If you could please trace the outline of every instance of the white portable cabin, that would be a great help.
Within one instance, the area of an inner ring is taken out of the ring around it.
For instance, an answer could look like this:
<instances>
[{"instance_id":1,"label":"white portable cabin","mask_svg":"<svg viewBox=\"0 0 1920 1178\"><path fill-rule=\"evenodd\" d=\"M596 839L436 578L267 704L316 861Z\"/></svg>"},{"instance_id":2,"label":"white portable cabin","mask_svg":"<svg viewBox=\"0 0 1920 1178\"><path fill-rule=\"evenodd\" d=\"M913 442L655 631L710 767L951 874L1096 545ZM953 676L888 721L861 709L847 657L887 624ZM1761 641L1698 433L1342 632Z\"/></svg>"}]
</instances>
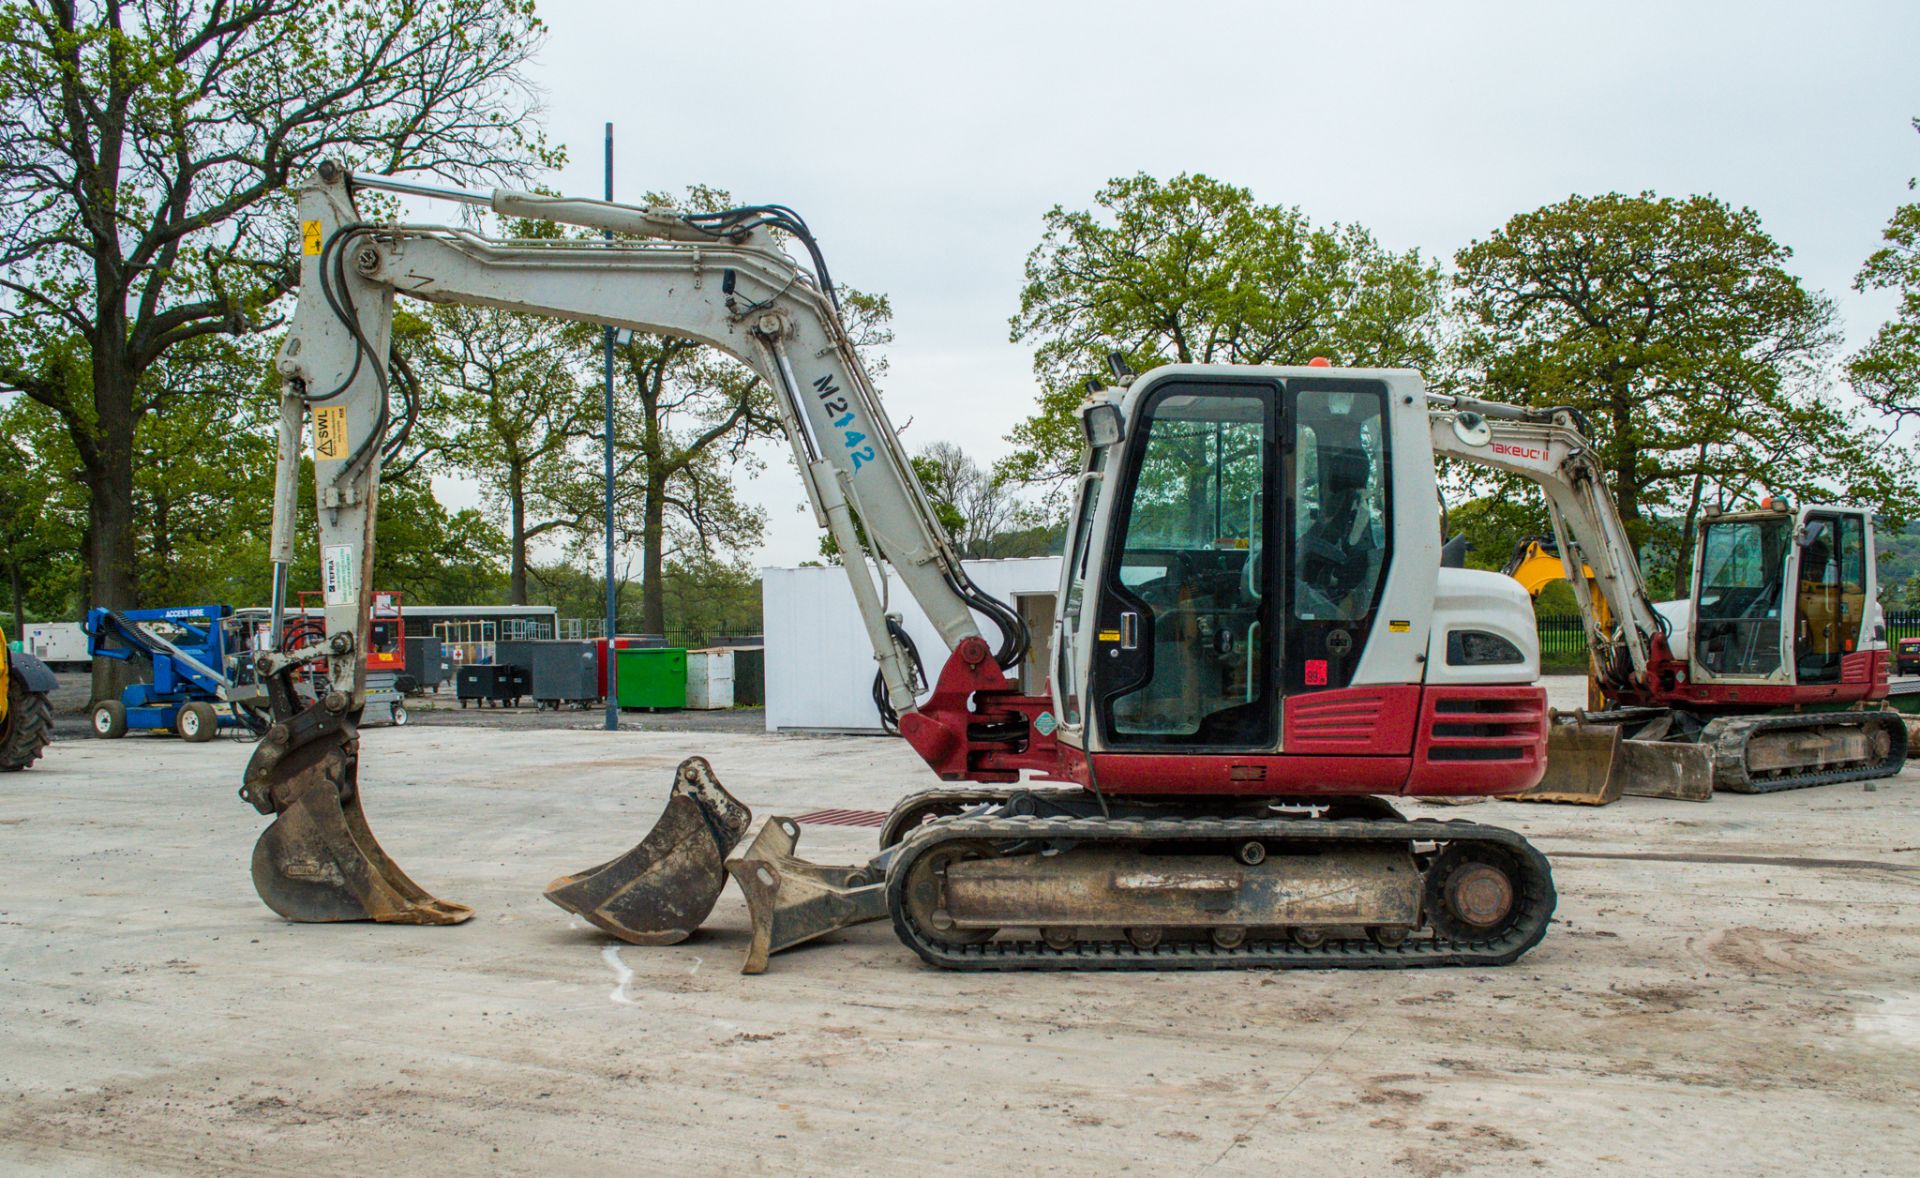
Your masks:
<instances>
[{"instance_id":1,"label":"white portable cabin","mask_svg":"<svg viewBox=\"0 0 1920 1178\"><path fill-rule=\"evenodd\" d=\"M876 664L844 570L838 567L763 568L762 572L767 731L879 733L883 730L871 696ZM1062 558L1052 557L964 562L969 575L982 590L1014 607L1027 621L1034 649L1020 673L1024 691L1037 694L1043 689ZM903 617L903 626L919 650L930 686L936 680L948 654L935 629L896 580L892 582L887 609ZM992 622L976 612L975 619L990 646L998 647L999 632Z\"/></svg>"},{"instance_id":2,"label":"white portable cabin","mask_svg":"<svg viewBox=\"0 0 1920 1178\"><path fill-rule=\"evenodd\" d=\"M83 625L74 622L26 623L18 636L22 650L34 655L53 670L62 671L84 670L91 666L92 657L88 649L88 640Z\"/></svg>"}]
</instances>

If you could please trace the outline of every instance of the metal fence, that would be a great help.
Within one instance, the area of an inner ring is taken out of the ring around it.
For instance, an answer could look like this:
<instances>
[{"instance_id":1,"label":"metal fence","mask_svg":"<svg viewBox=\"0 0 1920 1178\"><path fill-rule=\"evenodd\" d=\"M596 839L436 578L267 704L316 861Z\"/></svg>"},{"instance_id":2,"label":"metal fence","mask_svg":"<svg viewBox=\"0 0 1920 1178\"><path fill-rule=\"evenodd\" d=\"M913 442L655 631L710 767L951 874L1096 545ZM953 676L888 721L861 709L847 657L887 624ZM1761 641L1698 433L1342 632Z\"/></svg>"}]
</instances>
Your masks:
<instances>
[{"instance_id":1,"label":"metal fence","mask_svg":"<svg viewBox=\"0 0 1920 1178\"><path fill-rule=\"evenodd\" d=\"M1586 636L1583 621L1579 615L1537 615L1536 623L1542 661L1549 663L1579 662L1585 659L1587 651Z\"/></svg>"},{"instance_id":2,"label":"metal fence","mask_svg":"<svg viewBox=\"0 0 1920 1178\"><path fill-rule=\"evenodd\" d=\"M1537 615L1536 622L1542 660L1551 663L1583 660L1586 653L1586 641L1582 619L1577 615ZM1903 609L1886 611L1886 640L1890 648L1901 638L1920 637L1920 610Z\"/></svg>"}]
</instances>

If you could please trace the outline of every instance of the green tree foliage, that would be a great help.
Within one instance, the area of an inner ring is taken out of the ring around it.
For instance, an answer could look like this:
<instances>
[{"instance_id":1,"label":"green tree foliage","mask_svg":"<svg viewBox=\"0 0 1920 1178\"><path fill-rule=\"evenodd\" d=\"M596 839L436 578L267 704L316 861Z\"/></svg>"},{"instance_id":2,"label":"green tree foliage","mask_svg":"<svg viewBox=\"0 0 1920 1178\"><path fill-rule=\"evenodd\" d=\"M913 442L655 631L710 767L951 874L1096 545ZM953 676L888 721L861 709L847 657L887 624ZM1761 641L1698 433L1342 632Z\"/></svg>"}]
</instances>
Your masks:
<instances>
[{"instance_id":1,"label":"green tree foliage","mask_svg":"<svg viewBox=\"0 0 1920 1178\"><path fill-rule=\"evenodd\" d=\"M722 558L706 559L695 553L668 562L663 578L664 624L652 633L664 634L671 642L700 646L716 638L760 633L762 612L760 582L756 571L741 561ZM600 618L604 616L604 582L598 569L565 563L533 566L529 574L534 603L555 605L561 617ZM616 578L617 630L629 634L642 632L641 616L631 580L622 574Z\"/></svg>"},{"instance_id":2,"label":"green tree foliage","mask_svg":"<svg viewBox=\"0 0 1920 1178\"><path fill-rule=\"evenodd\" d=\"M1855 390L1880 410L1903 418L1920 419L1920 201L1898 208L1883 232L1883 246L1869 257L1854 282L1855 289L1863 292L1888 291L1899 299L1893 318L1881 326L1865 348L1850 359L1847 371ZM1920 119L1913 120L1914 129L1920 132Z\"/></svg>"},{"instance_id":3,"label":"green tree foliage","mask_svg":"<svg viewBox=\"0 0 1920 1178\"><path fill-rule=\"evenodd\" d=\"M1006 537L1017 534L1023 526L1031 523L1010 479L1002 472L983 469L955 443L939 441L928 444L912 461L916 475L941 515L942 523L963 560L1008 556ZM1017 555L1032 555L1024 550Z\"/></svg>"},{"instance_id":4,"label":"green tree foliage","mask_svg":"<svg viewBox=\"0 0 1920 1178\"><path fill-rule=\"evenodd\" d=\"M1573 198L1512 218L1499 231L1458 251L1455 282L1464 319L1455 357L1463 390L1518 404L1573 407L1585 415L1626 525L1654 564L1683 570L1702 509L1717 500L1733 504L1770 492L1861 501L1898 520L1917 507L1911 465L1824 394L1823 374L1835 342L1833 306L1786 270L1791 251L1766 234L1756 213L1706 197L1609 196Z\"/></svg>"},{"instance_id":5,"label":"green tree foliage","mask_svg":"<svg viewBox=\"0 0 1920 1178\"><path fill-rule=\"evenodd\" d=\"M665 624L661 632L675 642L701 646L717 638L759 634L762 628L762 599L759 575L743 561L705 558L696 553L669 563L664 578Z\"/></svg>"},{"instance_id":6,"label":"green tree foliage","mask_svg":"<svg viewBox=\"0 0 1920 1178\"><path fill-rule=\"evenodd\" d=\"M1054 208L1046 214L1044 238L1027 259L1019 312L1011 320L1011 339L1035 345L1034 368L1042 387L1039 410L1009 436L1017 449L1002 469L1018 481L1051 486L1054 508L1078 460L1082 443L1076 415L1088 378L1105 378L1107 351L1119 350L1137 371L1162 363L1294 364L1321 354L1341 364L1428 367L1434 358L1444 290L1437 266L1413 249L1400 254L1382 247L1359 225L1314 226L1298 208L1257 203L1249 191L1194 173L1164 181L1144 174L1110 181L1095 194L1093 210Z\"/></svg>"},{"instance_id":7,"label":"green tree foliage","mask_svg":"<svg viewBox=\"0 0 1920 1178\"><path fill-rule=\"evenodd\" d=\"M415 604L502 604L509 582L503 570L509 555L509 539L478 509L466 508L450 511L438 501L426 478L417 474L382 485L373 588L403 591L406 601ZM312 569L317 584L317 557Z\"/></svg>"},{"instance_id":8,"label":"green tree foliage","mask_svg":"<svg viewBox=\"0 0 1920 1178\"><path fill-rule=\"evenodd\" d=\"M1536 492L1529 494L1490 496L1468 500L1450 508L1445 520L1448 537L1464 536L1470 545L1466 558L1467 567L1495 571L1503 569L1514 554L1516 547L1527 539L1550 536L1551 530L1542 498Z\"/></svg>"},{"instance_id":9,"label":"green tree foliage","mask_svg":"<svg viewBox=\"0 0 1920 1178\"><path fill-rule=\"evenodd\" d=\"M695 342L672 336L636 335L617 349L615 433L616 543L640 548L641 630L658 634L666 628L665 577L670 560L695 565L754 547L764 534L764 513L736 496L735 472L761 469L753 443L782 436L770 391L751 368ZM871 377L878 380L887 367L881 351L891 340L891 307L885 296L866 293L841 284L837 286L843 322ZM599 485L577 482L566 505L581 523L579 553L603 530ZM677 204L692 211L715 211L735 203L725 190L694 185ZM676 204L666 193L652 193L649 204Z\"/></svg>"},{"instance_id":10,"label":"green tree foliage","mask_svg":"<svg viewBox=\"0 0 1920 1178\"><path fill-rule=\"evenodd\" d=\"M0 589L7 597L15 632L30 618L37 620L77 620L85 610L82 574L78 555L85 543L86 498L77 463L57 416L45 407L22 397L0 395Z\"/></svg>"},{"instance_id":11,"label":"green tree foliage","mask_svg":"<svg viewBox=\"0 0 1920 1178\"><path fill-rule=\"evenodd\" d=\"M496 517L506 520L509 603L528 602L529 546L550 534L578 527L593 515L591 498L579 491L600 486L601 473L579 443L591 437L603 418L598 395L578 374L581 329L558 321L489 308L443 305L426 310L427 337L416 365L428 399L419 433L433 465L475 477Z\"/></svg>"},{"instance_id":12,"label":"green tree foliage","mask_svg":"<svg viewBox=\"0 0 1920 1178\"><path fill-rule=\"evenodd\" d=\"M157 365L190 349L269 328L295 275L288 230L288 182L325 157L380 173L432 171L460 178L514 173L547 154L531 119L537 104L521 73L541 34L529 0L345 0L320 6L295 0L6 0L0 7L0 189L7 193L9 216L0 229L0 386L18 389L60 415L90 494L87 563L95 602L136 605L135 449L138 426L184 382L150 379Z\"/></svg>"},{"instance_id":13,"label":"green tree foliage","mask_svg":"<svg viewBox=\"0 0 1920 1178\"><path fill-rule=\"evenodd\" d=\"M175 399L166 412L145 417L135 437L136 476L133 509L136 551L133 572L140 599L150 605L265 604L270 583L269 553L275 419L264 400L242 384L236 391L208 391ZM17 567L21 591L14 600L22 613L44 619L78 621L95 602L87 595L79 559L87 516L86 493L70 438L51 409L17 396L0 408L0 585L10 590ZM503 599L506 538L473 508L450 512L434 498L425 476L416 472L383 485L376 579L379 588L404 590L415 603L493 603ZM313 588L320 582L311 464L303 458L292 589Z\"/></svg>"}]
</instances>

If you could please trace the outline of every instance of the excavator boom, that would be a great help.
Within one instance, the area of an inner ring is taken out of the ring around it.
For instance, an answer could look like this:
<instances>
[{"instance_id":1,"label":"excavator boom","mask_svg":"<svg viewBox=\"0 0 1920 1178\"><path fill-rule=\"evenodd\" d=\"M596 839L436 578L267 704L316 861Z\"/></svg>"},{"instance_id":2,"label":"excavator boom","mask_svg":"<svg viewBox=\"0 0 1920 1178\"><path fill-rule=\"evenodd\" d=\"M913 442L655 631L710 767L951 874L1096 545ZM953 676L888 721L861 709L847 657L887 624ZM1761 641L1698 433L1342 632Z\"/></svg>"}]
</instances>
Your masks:
<instances>
[{"instance_id":1,"label":"excavator boom","mask_svg":"<svg viewBox=\"0 0 1920 1178\"><path fill-rule=\"evenodd\" d=\"M438 900L407 877L378 846L361 810L357 735L371 630L370 585L382 464L405 442L412 402L389 373L394 296L491 307L693 339L749 365L770 388L816 518L835 538L877 662L880 698L924 741L965 744L965 712L944 724L915 715L916 655L887 606L889 574L918 602L950 650L965 648L982 686L1012 691L1004 672L1022 657L1027 639L1016 613L976 588L940 528L837 311L836 296L803 221L779 205L705 215L504 191L484 196L367 177L326 165L299 192L302 296L276 363L283 385L272 544L274 634L280 634L292 558L295 482L310 421L318 506L325 637L302 650L262 652L255 668L268 687L275 721L250 762L242 795L275 821L259 839L252 871L262 899L289 919L455 923L471 909ZM719 864L745 829L743 816L695 785L712 777L684 767L669 813L674 830L712 827L710 855L669 834L593 871L555 881L550 898L633 939L664 938L697 925L725 878ZM355 209L354 188L370 187L486 205L501 213L609 231L617 240L500 241L458 228L370 224ZM295 672L319 662L331 689L303 708L292 684ZM815 255L815 271L802 270L774 240L776 230L804 243ZM999 651L988 657L976 612L1000 628ZM652 879L660 894L641 895L635 878Z\"/></svg>"}]
</instances>

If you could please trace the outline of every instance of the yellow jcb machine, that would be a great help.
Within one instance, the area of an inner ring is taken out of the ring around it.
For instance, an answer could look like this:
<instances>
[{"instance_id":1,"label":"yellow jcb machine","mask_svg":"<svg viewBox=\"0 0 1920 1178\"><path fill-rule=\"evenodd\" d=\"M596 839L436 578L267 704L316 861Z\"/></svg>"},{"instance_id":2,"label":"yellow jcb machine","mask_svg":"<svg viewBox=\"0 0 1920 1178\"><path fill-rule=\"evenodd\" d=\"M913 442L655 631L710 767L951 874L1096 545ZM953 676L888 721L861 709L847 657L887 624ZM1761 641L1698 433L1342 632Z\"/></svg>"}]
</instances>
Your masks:
<instances>
[{"instance_id":1,"label":"yellow jcb machine","mask_svg":"<svg viewBox=\"0 0 1920 1178\"><path fill-rule=\"evenodd\" d=\"M51 672L34 654L10 650L4 629L0 629L0 697L0 772L11 772L30 768L51 741L52 715L50 696L56 683Z\"/></svg>"}]
</instances>

